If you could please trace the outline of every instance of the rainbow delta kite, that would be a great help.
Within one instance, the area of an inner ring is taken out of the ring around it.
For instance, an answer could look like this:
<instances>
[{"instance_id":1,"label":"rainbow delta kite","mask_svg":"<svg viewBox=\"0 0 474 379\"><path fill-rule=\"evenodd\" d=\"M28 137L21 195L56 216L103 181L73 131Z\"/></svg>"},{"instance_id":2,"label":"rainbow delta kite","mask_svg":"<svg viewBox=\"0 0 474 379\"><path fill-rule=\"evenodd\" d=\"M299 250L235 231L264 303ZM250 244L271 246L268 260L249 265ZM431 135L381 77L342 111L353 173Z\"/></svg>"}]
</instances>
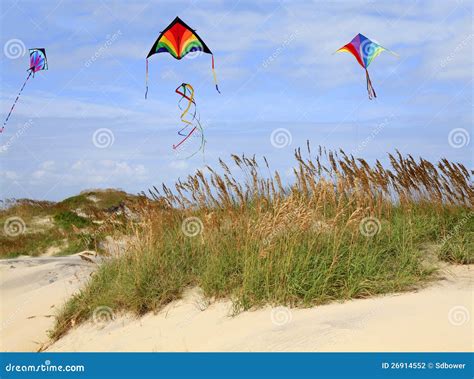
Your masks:
<instances>
[{"instance_id":1,"label":"rainbow delta kite","mask_svg":"<svg viewBox=\"0 0 474 379\"><path fill-rule=\"evenodd\" d=\"M360 33L354 37L351 42L340 48L335 52L348 52L352 54L357 60L360 65L365 69L366 74L367 88L369 99L376 98L376 94L371 82L368 71L368 68L371 62L383 51L388 51L396 56L398 55L391 51L372 41Z\"/></svg>"},{"instance_id":2,"label":"rainbow delta kite","mask_svg":"<svg viewBox=\"0 0 474 379\"><path fill-rule=\"evenodd\" d=\"M159 53L169 53L176 59L180 60L188 54L191 53L201 52L211 54L212 58L212 69L215 85L218 92L220 92L218 86L216 76L214 69L214 59L213 54L201 38L197 35L195 31L188 26L177 16L173 21L159 36L153 45L146 59L146 91L145 98L147 97L148 87L148 58L153 55Z\"/></svg>"},{"instance_id":3,"label":"rainbow delta kite","mask_svg":"<svg viewBox=\"0 0 474 379\"><path fill-rule=\"evenodd\" d=\"M0 132L4 132L3 131L6 125L25 86L30 77L39 71L48 69L46 54L44 48L35 48L29 49L30 61L30 68L27 70L29 73L20 90L6 118Z\"/></svg>"}]
</instances>

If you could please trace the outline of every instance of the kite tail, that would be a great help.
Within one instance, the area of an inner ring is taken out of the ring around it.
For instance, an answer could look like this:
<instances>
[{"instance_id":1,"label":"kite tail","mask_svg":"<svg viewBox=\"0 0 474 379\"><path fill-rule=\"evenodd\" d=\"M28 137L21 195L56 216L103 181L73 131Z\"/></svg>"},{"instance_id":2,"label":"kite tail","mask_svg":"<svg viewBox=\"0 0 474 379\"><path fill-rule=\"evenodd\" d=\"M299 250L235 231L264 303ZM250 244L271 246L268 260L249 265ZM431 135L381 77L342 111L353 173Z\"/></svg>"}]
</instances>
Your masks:
<instances>
[{"instance_id":1,"label":"kite tail","mask_svg":"<svg viewBox=\"0 0 474 379\"><path fill-rule=\"evenodd\" d=\"M369 74L367 69L365 69L366 73L367 88L369 99L371 100L377 97L374 89L371 82Z\"/></svg>"},{"instance_id":2,"label":"kite tail","mask_svg":"<svg viewBox=\"0 0 474 379\"><path fill-rule=\"evenodd\" d=\"M221 93L218 87L217 79L215 71L214 58L213 54L211 54L212 58L212 69L214 81L216 89L219 93Z\"/></svg>"},{"instance_id":3,"label":"kite tail","mask_svg":"<svg viewBox=\"0 0 474 379\"><path fill-rule=\"evenodd\" d=\"M31 76L33 72L33 71L31 68L28 75L19 92L8 114L5 120L1 129L0 128L0 133L3 132L4 129L9 119L20 96L27 82Z\"/></svg>"},{"instance_id":4,"label":"kite tail","mask_svg":"<svg viewBox=\"0 0 474 379\"><path fill-rule=\"evenodd\" d=\"M181 114L180 118L182 122L186 124L186 125L181 131L192 125L192 122L185 119L185 117L189 110L192 104L195 104L194 99L194 89L190 84L184 83L177 88L176 88L175 92L180 95L184 98L188 100L188 104ZM189 138L193 133L196 129L195 125L190 132L177 144L172 146L175 150ZM186 92L188 88L190 93L189 97ZM183 91L181 92L180 88L183 88Z\"/></svg>"},{"instance_id":5,"label":"kite tail","mask_svg":"<svg viewBox=\"0 0 474 379\"><path fill-rule=\"evenodd\" d=\"M147 99L148 87L148 59L146 59L146 86L145 99Z\"/></svg>"},{"instance_id":6,"label":"kite tail","mask_svg":"<svg viewBox=\"0 0 474 379\"><path fill-rule=\"evenodd\" d=\"M183 83L174 91L181 96L181 98L178 103L179 110L182 110L181 121L186 125L177 133L184 138L177 144L173 145L173 149L176 150L181 146L197 131L201 133L201 138L200 147L186 158L190 158L195 155L200 151L204 153L204 149L206 142L203 129L200 123L199 117L197 113L196 103L194 99L194 88L189 84ZM183 99L189 101L184 109L179 105ZM192 129L188 132L184 133L182 132L190 127ZM190 111L192 106L195 111Z\"/></svg>"}]
</instances>

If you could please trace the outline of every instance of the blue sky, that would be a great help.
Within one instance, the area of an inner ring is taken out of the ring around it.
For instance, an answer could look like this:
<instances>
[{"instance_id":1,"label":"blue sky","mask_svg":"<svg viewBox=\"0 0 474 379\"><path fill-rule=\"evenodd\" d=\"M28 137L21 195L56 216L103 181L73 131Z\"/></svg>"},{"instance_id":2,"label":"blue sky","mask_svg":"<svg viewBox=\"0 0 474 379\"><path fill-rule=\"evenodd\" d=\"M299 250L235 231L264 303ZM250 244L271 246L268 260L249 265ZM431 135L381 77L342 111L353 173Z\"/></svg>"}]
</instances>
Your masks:
<instances>
[{"instance_id":1,"label":"blue sky","mask_svg":"<svg viewBox=\"0 0 474 379\"><path fill-rule=\"evenodd\" d=\"M264 156L291 181L292 151L309 139L312 144L354 152L370 161L382 159L395 150L434 160L444 157L472 166L472 124L473 94L472 90L473 44L472 5L468 0L436 1L176 1L61 1L1 1L1 58L1 115L5 117L25 77L28 66L27 48L46 47L50 70L38 73L28 84L1 138L1 198L60 199L88 188L118 187L131 192L138 192L163 182L170 183L219 158L242 153ZM198 32L214 54L221 95L214 90L209 54L178 61L165 53L150 58L150 87L148 99L144 100L145 58L157 36L177 15ZM195 86L198 107L207 140L205 158L199 155L187 160L173 152L172 145L179 140L176 132L180 126L175 88L184 81ZM369 72L378 97L375 101L368 101L364 72L351 55L332 53L353 38L359 32L398 53L399 58L384 52L370 65Z\"/></svg>"}]
</instances>

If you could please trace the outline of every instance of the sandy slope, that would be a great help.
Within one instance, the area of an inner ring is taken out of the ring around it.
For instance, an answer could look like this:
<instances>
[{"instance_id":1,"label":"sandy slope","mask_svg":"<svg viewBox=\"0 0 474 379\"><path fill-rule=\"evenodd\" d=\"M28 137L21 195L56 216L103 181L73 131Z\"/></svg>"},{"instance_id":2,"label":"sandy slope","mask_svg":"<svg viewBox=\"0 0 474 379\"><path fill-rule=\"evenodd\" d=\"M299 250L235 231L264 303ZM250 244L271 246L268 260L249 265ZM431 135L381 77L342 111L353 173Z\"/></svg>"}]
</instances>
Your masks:
<instances>
[{"instance_id":1,"label":"sandy slope","mask_svg":"<svg viewBox=\"0 0 474 379\"><path fill-rule=\"evenodd\" d=\"M0 351L37 351L48 339L46 332L53 326L56 309L65 302L67 298L71 296L90 275L93 265L83 261L78 255L63 257L41 257L37 258L23 257L12 259L0 260Z\"/></svg>"},{"instance_id":2,"label":"sandy slope","mask_svg":"<svg viewBox=\"0 0 474 379\"><path fill-rule=\"evenodd\" d=\"M230 302L219 302L209 305L199 295L197 290L190 291L183 300L172 303L157 315L150 314L138 320L131 317L115 315L115 319L104 324L90 322L75 329L50 347L50 351L471 351L473 347L473 296L474 266L451 266L445 274L445 279L417 292L332 304L306 309L266 308L251 312L244 312L235 317L229 317ZM110 310L105 314L104 321L111 315Z\"/></svg>"}]
</instances>

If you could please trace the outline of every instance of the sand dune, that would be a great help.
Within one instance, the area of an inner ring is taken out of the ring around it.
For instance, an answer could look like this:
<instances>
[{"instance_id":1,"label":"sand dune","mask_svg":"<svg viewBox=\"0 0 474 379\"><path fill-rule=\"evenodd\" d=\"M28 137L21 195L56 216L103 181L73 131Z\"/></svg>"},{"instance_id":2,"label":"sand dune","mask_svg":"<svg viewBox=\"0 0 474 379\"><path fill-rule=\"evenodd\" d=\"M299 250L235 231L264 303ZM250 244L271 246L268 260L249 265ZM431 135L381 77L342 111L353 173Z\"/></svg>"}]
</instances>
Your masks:
<instances>
[{"instance_id":1,"label":"sand dune","mask_svg":"<svg viewBox=\"0 0 474 379\"><path fill-rule=\"evenodd\" d=\"M1 298L0 305L1 324L0 333L0 351L36 351L48 340L47 331L54 325L54 316L58 307L62 305L81 285L89 276L93 268L92 264L85 262L78 255L63 257L44 257L34 258L28 257L0 260L0 294Z\"/></svg>"},{"instance_id":2,"label":"sand dune","mask_svg":"<svg viewBox=\"0 0 474 379\"><path fill-rule=\"evenodd\" d=\"M472 325L474 266L450 266L443 279L420 291L326 305L305 309L272 308L268 307L231 316L231 304L228 300L210 303L200 295L198 288L188 291L183 299L172 303L157 314L149 314L139 319L129 315L118 314L109 308L99 309L95 319L72 330L63 338L48 347L49 351L471 351L473 346L473 329ZM46 331L53 326L55 310L88 278L94 266L76 256L64 257L22 258L0 261L1 319L1 351L35 351L48 341Z\"/></svg>"},{"instance_id":3,"label":"sand dune","mask_svg":"<svg viewBox=\"0 0 474 379\"><path fill-rule=\"evenodd\" d=\"M110 308L104 323L90 322L80 326L48 348L52 351L471 351L473 346L473 328L470 320L473 308L473 296L474 266L453 266L445 274L445 279L417 292L325 305L308 309L266 308L240 314L230 318L231 302L216 302L210 305L199 294L198 290L189 291L183 299L171 304L158 314L150 314L138 319L128 316L112 315Z\"/></svg>"}]
</instances>

